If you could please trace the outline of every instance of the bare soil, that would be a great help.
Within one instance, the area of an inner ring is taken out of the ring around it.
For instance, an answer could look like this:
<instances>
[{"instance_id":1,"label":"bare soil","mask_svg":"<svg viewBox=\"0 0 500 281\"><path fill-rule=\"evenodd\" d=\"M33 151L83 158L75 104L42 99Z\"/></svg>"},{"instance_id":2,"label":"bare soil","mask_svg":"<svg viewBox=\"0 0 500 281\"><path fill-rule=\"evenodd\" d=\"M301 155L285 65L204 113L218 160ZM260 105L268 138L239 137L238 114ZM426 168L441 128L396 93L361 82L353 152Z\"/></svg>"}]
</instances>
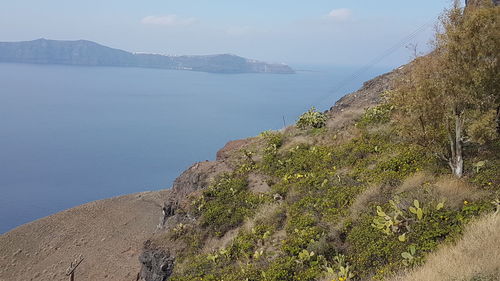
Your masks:
<instances>
[{"instance_id":1,"label":"bare soil","mask_svg":"<svg viewBox=\"0 0 500 281\"><path fill-rule=\"evenodd\" d=\"M140 270L140 264L138 260L144 242L156 231L161 212L161 205L168 195L169 190L154 192L146 192L97 201L73 208L19 227L7 233L0 236L0 281L26 281L30 280L45 281L69 280L65 273L71 262L81 254L84 259L76 271L75 281L124 280L135 281Z\"/></svg>"}]
</instances>

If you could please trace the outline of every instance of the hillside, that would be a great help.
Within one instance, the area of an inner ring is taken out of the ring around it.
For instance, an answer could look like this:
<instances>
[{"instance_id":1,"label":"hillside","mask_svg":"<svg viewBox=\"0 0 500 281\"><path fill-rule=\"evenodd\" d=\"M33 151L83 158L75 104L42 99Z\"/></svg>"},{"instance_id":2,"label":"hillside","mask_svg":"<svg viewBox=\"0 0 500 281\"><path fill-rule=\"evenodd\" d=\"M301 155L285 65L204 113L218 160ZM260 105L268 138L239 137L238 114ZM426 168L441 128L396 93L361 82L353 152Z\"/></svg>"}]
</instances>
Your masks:
<instances>
[{"instance_id":1,"label":"hillside","mask_svg":"<svg viewBox=\"0 0 500 281\"><path fill-rule=\"evenodd\" d=\"M358 91L342 98L328 112L322 113L312 108L299 117L295 125L280 131L263 132L258 137L228 143L218 154L217 161L197 164L185 172L174 185L171 196L165 203L166 211L164 229L147 241L140 259L142 263L141 277L148 281L239 280L294 281L436 280L487 281L500 280L499 242L500 180L500 133L499 129L500 48L500 9L488 2L462 8L455 6L444 14L433 53L415 59L412 63L368 82Z\"/></svg>"},{"instance_id":2,"label":"hillside","mask_svg":"<svg viewBox=\"0 0 500 281\"><path fill-rule=\"evenodd\" d=\"M65 273L71 262L81 254L84 259L76 274L76 280L135 280L140 268L138 261L143 242L155 232L161 212L161 205L169 191L136 193L135 194L88 203L24 225L0 236L0 281L48 280L46 281L69 280Z\"/></svg>"},{"instance_id":3,"label":"hillside","mask_svg":"<svg viewBox=\"0 0 500 281\"><path fill-rule=\"evenodd\" d=\"M410 280L455 280L457 267L467 267L455 252L464 253L464 243L470 243L474 236L483 235L487 241L476 243L474 266L462 271L467 280L500 280L500 265L495 258L500 251L498 243L500 226L496 215L478 221L474 227L468 227L469 222L497 209L500 186L500 176L498 172L500 145L498 139L474 152L468 151L471 162L484 161L488 164L477 170L469 169L467 178L459 179L450 176L445 163L426 153L424 149L397 136L384 95L411 66L406 66L367 82L360 90L341 99L326 113L326 127L302 129L294 126L279 132L266 132L258 137L228 143L217 155L217 161L197 163L181 175L174 184L171 195L165 203L167 211L164 231L156 233L146 244L141 259L143 265L141 276L146 280L238 280L345 280L387 279L393 274L399 274L398 280L405 280L405 270L424 263L429 253L441 248L436 254L441 259L455 258L457 264L440 279L430 278L443 269L428 265L425 274ZM465 241L461 242L460 237L465 229Z\"/></svg>"},{"instance_id":4,"label":"hillside","mask_svg":"<svg viewBox=\"0 0 500 281\"><path fill-rule=\"evenodd\" d=\"M271 64L227 54L200 56L171 56L154 54L132 53L103 46L94 42L82 40L74 41L67 41L40 39L32 41L16 42L0 42L0 62L43 64L54 64L91 66L137 67L197 71L219 73L266 73L289 74L295 73L289 66L282 64Z\"/></svg>"},{"instance_id":5,"label":"hillside","mask_svg":"<svg viewBox=\"0 0 500 281\"><path fill-rule=\"evenodd\" d=\"M0 237L0 280L61 279L61 266L80 254L85 255L77 280L204 281L361 281L376 280L399 281L500 281L500 103L500 9L487 0L462 8L455 6L443 15L433 52L417 58L409 64L365 83L361 89L342 98L326 112L319 112L312 108L300 116L296 124L278 131L266 131L255 137L228 142L216 155L216 160L196 163L180 175L168 191L127 196L88 204L18 228Z\"/></svg>"},{"instance_id":6,"label":"hillside","mask_svg":"<svg viewBox=\"0 0 500 281\"><path fill-rule=\"evenodd\" d=\"M447 173L446 163L426 153L425 149L399 138L384 95L411 65L376 78L364 84L363 88L339 100L326 114L326 127L303 129L293 126L279 132L266 132L258 137L228 143L217 155L217 161L199 163L190 168L175 182L171 197L165 203L169 210L164 232L157 233L146 244L141 260L143 280L216 280L330 280L360 280L385 279L394 274L400 274L399 280L405 280L405 270L424 263L428 254L441 247L444 252L439 259L458 258L455 270L446 271L447 276L436 273L444 269L430 266L426 273L414 280L456 280L454 273L459 267L469 266L452 253L465 251L460 236L467 229L465 236L484 235L486 241L475 243L474 267L463 270L465 280L500 280L500 263L494 258L500 250L497 243L500 226L495 217L478 221L474 227L467 227L468 223L498 208L500 177L498 173L500 144L497 140L469 153L469 163L481 160L488 164L477 170L469 169L467 178L457 179ZM473 232L484 228L482 235ZM432 279L438 274L442 279Z\"/></svg>"}]
</instances>

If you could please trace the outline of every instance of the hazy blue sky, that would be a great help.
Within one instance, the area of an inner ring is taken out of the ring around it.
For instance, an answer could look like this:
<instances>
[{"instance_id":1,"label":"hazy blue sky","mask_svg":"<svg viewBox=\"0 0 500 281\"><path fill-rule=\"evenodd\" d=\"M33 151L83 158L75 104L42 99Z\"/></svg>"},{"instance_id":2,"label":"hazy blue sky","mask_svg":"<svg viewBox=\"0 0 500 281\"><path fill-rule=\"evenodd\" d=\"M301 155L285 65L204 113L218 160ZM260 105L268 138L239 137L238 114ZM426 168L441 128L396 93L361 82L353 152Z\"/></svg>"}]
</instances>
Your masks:
<instances>
[{"instance_id":1,"label":"hazy blue sky","mask_svg":"<svg viewBox=\"0 0 500 281\"><path fill-rule=\"evenodd\" d=\"M157 0L13 0L0 0L0 41L32 40L37 38L60 39L87 39L106 45L130 51L181 54L233 53L247 57L276 62L299 63L333 63L345 65L363 65L395 44L421 26L436 18L442 10L450 5L451 0L422 0L418 1L400 0L337 0ZM410 56L410 51L404 48L380 63L387 65L404 63ZM424 50L426 44L431 37L432 27L411 41L418 44L420 50Z\"/></svg>"}]
</instances>

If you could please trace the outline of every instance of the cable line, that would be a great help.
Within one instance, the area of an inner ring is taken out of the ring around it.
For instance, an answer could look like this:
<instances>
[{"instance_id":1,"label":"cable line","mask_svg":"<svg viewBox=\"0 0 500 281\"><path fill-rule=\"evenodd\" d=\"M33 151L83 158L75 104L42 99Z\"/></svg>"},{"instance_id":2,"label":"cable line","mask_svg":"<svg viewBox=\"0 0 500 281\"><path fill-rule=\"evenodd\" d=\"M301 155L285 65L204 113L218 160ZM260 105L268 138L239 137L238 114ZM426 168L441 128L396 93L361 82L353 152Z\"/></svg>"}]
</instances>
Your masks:
<instances>
[{"instance_id":1,"label":"cable line","mask_svg":"<svg viewBox=\"0 0 500 281\"><path fill-rule=\"evenodd\" d=\"M368 70L396 51L403 46L407 45L411 40L431 26L432 26L435 20L433 19L427 22L389 48L382 53L378 56L373 59L367 64L346 78L340 81L335 88L326 95L320 98L319 103L332 96L336 94L343 89L352 82L356 80Z\"/></svg>"}]
</instances>

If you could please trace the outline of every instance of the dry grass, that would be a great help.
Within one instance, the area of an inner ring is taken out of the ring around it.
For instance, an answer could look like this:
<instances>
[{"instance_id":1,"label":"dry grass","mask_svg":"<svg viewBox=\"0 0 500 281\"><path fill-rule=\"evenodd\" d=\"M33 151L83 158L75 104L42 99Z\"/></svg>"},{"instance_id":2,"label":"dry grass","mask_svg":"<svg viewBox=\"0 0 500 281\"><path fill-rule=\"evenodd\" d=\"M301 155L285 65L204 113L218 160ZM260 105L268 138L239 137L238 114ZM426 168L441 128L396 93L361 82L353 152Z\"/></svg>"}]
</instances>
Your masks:
<instances>
[{"instance_id":1,"label":"dry grass","mask_svg":"<svg viewBox=\"0 0 500 281\"><path fill-rule=\"evenodd\" d=\"M221 238L213 237L209 237L204 243L202 251L204 253L210 253L215 251L221 249L228 247L241 230L251 231L251 229L263 222L274 218L279 210L280 205L276 203L271 204L267 204L260 207L256 213L252 218L245 221L241 226L231 230L226 233Z\"/></svg>"},{"instance_id":2,"label":"dry grass","mask_svg":"<svg viewBox=\"0 0 500 281\"><path fill-rule=\"evenodd\" d=\"M380 186L371 186L367 188L367 189L357 196L355 200L351 206L350 205L349 213L352 218L356 218L357 217L362 213L368 210L370 204L368 203L373 202L378 200L382 194Z\"/></svg>"},{"instance_id":3,"label":"dry grass","mask_svg":"<svg viewBox=\"0 0 500 281\"><path fill-rule=\"evenodd\" d=\"M243 225L243 229L250 230L256 226L269 220L272 220L276 215L279 211L281 207L279 203L270 203L264 205L259 208L254 216L250 219L245 221Z\"/></svg>"},{"instance_id":4,"label":"dry grass","mask_svg":"<svg viewBox=\"0 0 500 281\"><path fill-rule=\"evenodd\" d=\"M258 194L259 193L265 193L270 191L270 187L267 182L270 178L270 177L255 173L250 173L248 177L248 189L253 192Z\"/></svg>"},{"instance_id":5,"label":"dry grass","mask_svg":"<svg viewBox=\"0 0 500 281\"><path fill-rule=\"evenodd\" d=\"M355 123L355 120L361 117L365 112L365 108L363 107L355 107L351 108L347 108L342 111L334 116L329 118L327 122L327 128L334 130L338 130L343 129Z\"/></svg>"},{"instance_id":6,"label":"dry grass","mask_svg":"<svg viewBox=\"0 0 500 281\"><path fill-rule=\"evenodd\" d=\"M477 189L477 188L463 180L457 178L451 175L447 176L442 176L438 178L431 174L423 172L419 172L406 179L402 185L397 188L396 194L405 194L410 206L413 200L416 199L422 202L435 201L443 201L447 207L454 208L460 208L463 204L464 201L475 201L485 196L486 192Z\"/></svg>"},{"instance_id":7,"label":"dry grass","mask_svg":"<svg viewBox=\"0 0 500 281\"><path fill-rule=\"evenodd\" d=\"M313 145L314 143L314 138L309 136L299 135L291 137L290 136L280 149L282 151L287 151L291 149L292 148L294 148L299 145L304 144L309 145Z\"/></svg>"},{"instance_id":8,"label":"dry grass","mask_svg":"<svg viewBox=\"0 0 500 281\"><path fill-rule=\"evenodd\" d=\"M470 224L467 228L462 238L456 244L444 246L429 256L426 263L422 266L413 270L390 279L392 281L473 281L487 280L489 281L500 280L500 214L490 214Z\"/></svg>"},{"instance_id":9,"label":"dry grass","mask_svg":"<svg viewBox=\"0 0 500 281\"><path fill-rule=\"evenodd\" d=\"M242 227L238 227L227 232L221 238L213 237L208 238L204 243L203 250L202 248L202 253L208 254L218 250L221 249L228 247L237 235L241 228Z\"/></svg>"},{"instance_id":10,"label":"dry grass","mask_svg":"<svg viewBox=\"0 0 500 281\"><path fill-rule=\"evenodd\" d=\"M402 193L411 192L422 187L423 184L427 182L434 181L434 177L432 175L425 172L418 172L413 175L409 177L397 188L396 193Z\"/></svg>"},{"instance_id":11,"label":"dry grass","mask_svg":"<svg viewBox=\"0 0 500 281\"><path fill-rule=\"evenodd\" d=\"M435 197L445 199L448 206L453 207L460 207L465 200L470 201L478 200L479 199L486 195L486 192L478 190L477 188L466 182L460 179L458 179L450 175L450 176L441 177L433 186L433 192Z\"/></svg>"}]
</instances>

